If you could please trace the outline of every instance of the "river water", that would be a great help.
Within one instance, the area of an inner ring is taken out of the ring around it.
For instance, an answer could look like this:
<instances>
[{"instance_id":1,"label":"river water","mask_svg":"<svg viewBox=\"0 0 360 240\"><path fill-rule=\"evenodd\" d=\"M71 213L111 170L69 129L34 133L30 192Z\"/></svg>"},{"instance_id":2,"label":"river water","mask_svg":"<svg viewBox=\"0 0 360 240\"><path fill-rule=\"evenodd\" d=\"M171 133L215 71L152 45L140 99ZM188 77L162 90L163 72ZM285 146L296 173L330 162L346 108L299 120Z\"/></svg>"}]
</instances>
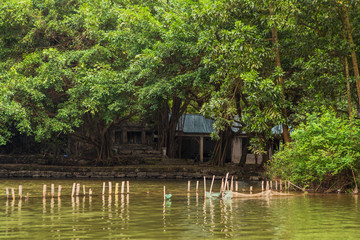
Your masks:
<instances>
[{"instance_id":1,"label":"river water","mask_svg":"<svg viewBox=\"0 0 360 240\"><path fill-rule=\"evenodd\" d=\"M221 239L225 238L236 239L358 239L360 235L360 221L358 197L344 194L324 195L301 194L295 193L291 196L263 198L223 200L217 199L204 199L202 183L198 194L195 190L196 181L191 181L191 192L187 193L187 180L130 180L130 194L114 194L116 182L120 184L121 192L121 180L106 180L106 194L102 195L103 180L12 180L2 179L0 185L0 225L0 238L5 239ZM25 199L6 199L5 188L14 188L17 193L20 183L23 187L23 194L29 193L29 197ZM42 195L43 184L47 184L49 193L52 182L57 188L60 183L63 189L60 198L56 197L52 198L48 193L45 200ZM78 197L71 197L72 185L74 181L81 184L81 191ZM163 188L165 184L167 193L172 192L171 200L163 201ZM240 191L248 189L249 183L240 182ZM108 195L108 181L112 181L113 193ZM250 183L254 187L254 192L259 191L257 183ZM94 194L89 198L88 193L90 187ZM220 183L216 182L214 189L218 191ZM83 185L86 185L86 196L83 195ZM210 181L206 184L209 188Z\"/></svg>"}]
</instances>

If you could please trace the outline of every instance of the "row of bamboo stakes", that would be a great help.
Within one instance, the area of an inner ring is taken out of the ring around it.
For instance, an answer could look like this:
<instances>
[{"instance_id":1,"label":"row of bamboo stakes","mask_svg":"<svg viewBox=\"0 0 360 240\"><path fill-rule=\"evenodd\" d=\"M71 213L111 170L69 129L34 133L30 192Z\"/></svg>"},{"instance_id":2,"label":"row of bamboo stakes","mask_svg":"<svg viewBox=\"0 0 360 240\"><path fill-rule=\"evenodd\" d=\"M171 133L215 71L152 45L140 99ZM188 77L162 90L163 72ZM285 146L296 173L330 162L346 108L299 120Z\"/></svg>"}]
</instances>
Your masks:
<instances>
[{"instance_id":1,"label":"row of bamboo stakes","mask_svg":"<svg viewBox=\"0 0 360 240\"><path fill-rule=\"evenodd\" d=\"M80 195L81 184L77 183L73 183L72 188L71 197L78 196ZM15 189L13 188L6 188L6 198L8 199L11 197L14 201L16 198ZM23 199L23 186L19 184L18 191L18 195L19 199ZM51 188L50 195L52 198L56 196L55 193L55 184L51 184ZM130 194L130 182L126 180L126 194ZM46 198L47 194L47 186L45 183L43 186L43 198ZM108 194L111 195L112 193L112 182L108 182ZM121 188L121 194L125 194L125 181L122 181ZM119 183L115 183L115 190L114 194L116 195L119 194ZM61 197L62 185L58 185L57 196L57 197ZM105 195L106 191L106 182L103 182L102 193L102 195ZM86 186L82 185L83 194L85 197L86 193ZM88 192L89 196L92 196L93 192L91 188L89 188ZM27 200L29 196L29 193L27 193L25 197ZM10 189L11 191L11 195L10 194Z\"/></svg>"},{"instance_id":2,"label":"row of bamboo stakes","mask_svg":"<svg viewBox=\"0 0 360 240\"><path fill-rule=\"evenodd\" d=\"M274 182L276 192L278 189L278 185L280 191L287 190L289 190L291 185L290 186L291 182L290 181L286 181L280 180L278 181L266 181L266 190L273 189L273 184ZM234 181L232 176L230 184L229 184L228 180L225 188L224 178L222 178L221 188L220 192L226 188L228 190L238 192L239 190L239 186L238 181L235 181L235 190L234 187ZM187 192L191 192L191 182L189 179L187 187ZM212 192L213 184L213 182L214 184L215 174L212 179L212 181L210 189L210 193ZM199 181L196 181L196 192L200 191L199 190ZM204 177L204 192L206 192L206 177ZM262 191L264 191L265 189L264 187L265 181L262 181L261 186L262 184ZM253 188L251 185L250 187L250 191L251 193Z\"/></svg>"}]
</instances>

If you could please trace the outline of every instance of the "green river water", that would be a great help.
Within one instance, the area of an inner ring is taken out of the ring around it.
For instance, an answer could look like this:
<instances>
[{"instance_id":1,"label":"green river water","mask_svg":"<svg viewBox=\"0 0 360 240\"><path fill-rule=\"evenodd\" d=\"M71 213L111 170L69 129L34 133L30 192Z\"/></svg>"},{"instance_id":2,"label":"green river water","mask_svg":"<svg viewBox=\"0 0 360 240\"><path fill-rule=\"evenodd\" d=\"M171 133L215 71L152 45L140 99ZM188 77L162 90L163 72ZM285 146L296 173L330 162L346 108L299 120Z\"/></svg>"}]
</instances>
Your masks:
<instances>
[{"instance_id":1,"label":"green river water","mask_svg":"<svg viewBox=\"0 0 360 240\"><path fill-rule=\"evenodd\" d=\"M226 238L233 239L360 239L360 219L358 197L344 194L324 195L300 194L295 192L293 196L288 196L264 198L222 200L218 199L204 200L202 183L199 189L199 194L195 192L195 180L191 182L191 192L187 194L187 180L130 180L130 194L114 194L115 183L120 183L121 190L121 180L109 180L105 181L108 188L108 181L112 182L113 194L109 196L108 191L102 197L102 185L105 180L27 180L14 180L2 179L0 183L0 222L0 238L5 239L222 239ZM29 191L29 199L6 199L5 188L16 188L15 192L22 183L24 195ZM43 184L47 184L48 192L52 183L57 187L60 183L63 188L61 197L42 197ZM86 193L90 187L93 192L93 197L84 196L82 186L80 197L70 197L73 181L86 186ZM171 200L163 200L163 185L172 195ZM240 182L240 190L249 188L249 183ZM219 185L217 180L214 189L218 191ZM256 187L258 183L250 183ZM210 180L206 185L210 187Z\"/></svg>"}]
</instances>

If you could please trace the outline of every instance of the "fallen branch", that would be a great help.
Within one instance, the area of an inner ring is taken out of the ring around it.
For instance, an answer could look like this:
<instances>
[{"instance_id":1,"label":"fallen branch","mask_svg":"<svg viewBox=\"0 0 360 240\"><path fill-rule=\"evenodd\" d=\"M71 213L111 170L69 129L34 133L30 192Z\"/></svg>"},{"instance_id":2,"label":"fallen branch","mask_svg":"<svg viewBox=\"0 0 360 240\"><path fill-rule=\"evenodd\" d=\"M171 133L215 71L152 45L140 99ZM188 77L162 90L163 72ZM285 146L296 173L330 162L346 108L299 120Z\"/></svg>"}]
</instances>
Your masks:
<instances>
[{"instance_id":1,"label":"fallen branch","mask_svg":"<svg viewBox=\"0 0 360 240\"><path fill-rule=\"evenodd\" d=\"M294 184L290 181L288 181L290 184L299 189L303 191L304 192L306 192L306 190Z\"/></svg>"}]
</instances>

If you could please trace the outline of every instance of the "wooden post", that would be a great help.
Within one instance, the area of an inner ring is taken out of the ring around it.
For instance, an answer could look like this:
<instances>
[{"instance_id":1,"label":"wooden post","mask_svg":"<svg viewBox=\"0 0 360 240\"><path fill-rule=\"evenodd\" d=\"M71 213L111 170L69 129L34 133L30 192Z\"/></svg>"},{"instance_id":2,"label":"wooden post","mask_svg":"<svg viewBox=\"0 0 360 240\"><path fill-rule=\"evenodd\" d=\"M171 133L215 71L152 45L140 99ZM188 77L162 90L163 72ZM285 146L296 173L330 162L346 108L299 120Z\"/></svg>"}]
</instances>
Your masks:
<instances>
[{"instance_id":1,"label":"wooden post","mask_svg":"<svg viewBox=\"0 0 360 240\"><path fill-rule=\"evenodd\" d=\"M275 189L277 192L278 188L278 183L279 182L275 181Z\"/></svg>"},{"instance_id":2,"label":"wooden post","mask_svg":"<svg viewBox=\"0 0 360 240\"><path fill-rule=\"evenodd\" d=\"M55 190L54 184L51 184L51 196L53 199Z\"/></svg>"},{"instance_id":3,"label":"wooden post","mask_svg":"<svg viewBox=\"0 0 360 240\"><path fill-rule=\"evenodd\" d=\"M273 183L274 182L270 181L270 189L273 189Z\"/></svg>"},{"instance_id":4,"label":"wooden post","mask_svg":"<svg viewBox=\"0 0 360 240\"><path fill-rule=\"evenodd\" d=\"M9 198L9 188L6 188L6 196L8 200Z\"/></svg>"},{"instance_id":5,"label":"wooden post","mask_svg":"<svg viewBox=\"0 0 360 240\"><path fill-rule=\"evenodd\" d=\"M166 193L165 184L163 187L163 188L164 202L166 199Z\"/></svg>"},{"instance_id":6,"label":"wooden post","mask_svg":"<svg viewBox=\"0 0 360 240\"><path fill-rule=\"evenodd\" d=\"M238 181L236 181L235 184L235 191L238 192Z\"/></svg>"},{"instance_id":7,"label":"wooden post","mask_svg":"<svg viewBox=\"0 0 360 240\"><path fill-rule=\"evenodd\" d=\"M228 179L229 173L227 173L225 179L225 185L223 190L225 191L227 187L228 183Z\"/></svg>"},{"instance_id":8,"label":"wooden post","mask_svg":"<svg viewBox=\"0 0 360 240\"><path fill-rule=\"evenodd\" d=\"M127 183L127 194L131 193L130 192L130 190L129 181L125 182Z\"/></svg>"},{"instance_id":9,"label":"wooden post","mask_svg":"<svg viewBox=\"0 0 360 240\"><path fill-rule=\"evenodd\" d=\"M210 190L209 194L210 192L210 197L212 192L215 176L216 175L213 175L211 185Z\"/></svg>"},{"instance_id":10,"label":"wooden post","mask_svg":"<svg viewBox=\"0 0 360 240\"><path fill-rule=\"evenodd\" d=\"M43 186L43 198L46 198L46 187L47 187L45 183Z\"/></svg>"},{"instance_id":11,"label":"wooden post","mask_svg":"<svg viewBox=\"0 0 360 240\"><path fill-rule=\"evenodd\" d=\"M112 182L108 182L109 191L108 189L108 192L110 196L112 193Z\"/></svg>"},{"instance_id":12,"label":"wooden post","mask_svg":"<svg viewBox=\"0 0 360 240\"><path fill-rule=\"evenodd\" d=\"M198 194L199 181L197 179L196 186L196 191Z\"/></svg>"},{"instance_id":13,"label":"wooden post","mask_svg":"<svg viewBox=\"0 0 360 240\"><path fill-rule=\"evenodd\" d=\"M122 181L121 190L121 194L124 194L125 183L126 182Z\"/></svg>"},{"instance_id":14,"label":"wooden post","mask_svg":"<svg viewBox=\"0 0 360 240\"><path fill-rule=\"evenodd\" d=\"M262 193L264 190L264 182L263 180L261 184L262 186Z\"/></svg>"},{"instance_id":15,"label":"wooden post","mask_svg":"<svg viewBox=\"0 0 360 240\"><path fill-rule=\"evenodd\" d=\"M15 191L13 187L11 190L12 195L12 199L15 200Z\"/></svg>"},{"instance_id":16,"label":"wooden post","mask_svg":"<svg viewBox=\"0 0 360 240\"><path fill-rule=\"evenodd\" d=\"M73 183L71 197L73 197L75 193L75 191L76 183Z\"/></svg>"},{"instance_id":17,"label":"wooden post","mask_svg":"<svg viewBox=\"0 0 360 240\"><path fill-rule=\"evenodd\" d=\"M119 185L119 183L116 183L115 186L115 195L118 195Z\"/></svg>"},{"instance_id":18,"label":"wooden post","mask_svg":"<svg viewBox=\"0 0 360 240\"><path fill-rule=\"evenodd\" d=\"M250 188L250 194L252 194L253 187L251 185Z\"/></svg>"},{"instance_id":19,"label":"wooden post","mask_svg":"<svg viewBox=\"0 0 360 240\"><path fill-rule=\"evenodd\" d=\"M233 191L233 175L231 179L230 191Z\"/></svg>"},{"instance_id":20,"label":"wooden post","mask_svg":"<svg viewBox=\"0 0 360 240\"><path fill-rule=\"evenodd\" d=\"M61 193L62 187L60 184L58 187L58 197L61 197Z\"/></svg>"},{"instance_id":21,"label":"wooden post","mask_svg":"<svg viewBox=\"0 0 360 240\"><path fill-rule=\"evenodd\" d=\"M86 193L86 187L87 186L83 185L83 194L85 197Z\"/></svg>"},{"instance_id":22,"label":"wooden post","mask_svg":"<svg viewBox=\"0 0 360 240\"><path fill-rule=\"evenodd\" d=\"M105 191L106 183L104 181L103 184L102 195L105 195Z\"/></svg>"},{"instance_id":23,"label":"wooden post","mask_svg":"<svg viewBox=\"0 0 360 240\"><path fill-rule=\"evenodd\" d=\"M203 162L203 147L204 137L202 136L200 136L200 142L199 146L200 144L199 149L200 147L199 151L200 157L200 162Z\"/></svg>"},{"instance_id":24,"label":"wooden post","mask_svg":"<svg viewBox=\"0 0 360 240\"><path fill-rule=\"evenodd\" d=\"M80 186L79 182L76 186L76 196L79 196L80 190Z\"/></svg>"},{"instance_id":25,"label":"wooden post","mask_svg":"<svg viewBox=\"0 0 360 240\"><path fill-rule=\"evenodd\" d=\"M269 181L266 181L266 189L268 192L269 188Z\"/></svg>"},{"instance_id":26,"label":"wooden post","mask_svg":"<svg viewBox=\"0 0 360 240\"><path fill-rule=\"evenodd\" d=\"M19 199L22 199L22 185L19 185Z\"/></svg>"},{"instance_id":27,"label":"wooden post","mask_svg":"<svg viewBox=\"0 0 360 240\"><path fill-rule=\"evenodd\" d=\"M92 190L93 189L89 188L89 196L92 196Z\"/></svg>"},{"instance_id":28,"label":"wooden post","mask_svg":"<svg viewBox=\"0 0 360 240\"><path fill-rule=\"evenodd\" d=\"M189 179L188 184L187 192L190 192L190 187L191 181Z\"/></svg>"},{"instance_id":29,"label":"wooden post","mask_svg":"<svg viewBox=\"0 0 360 240\"><path fill-rule=\"evenodd\" d=\"M279 185L280 191L282 191L282 180L280 180L280 184Z\"/></svg>"},{"instance_id":30,"label":"wooden post","mask_svg":"<svg viewBox=\"0 0 360 240\"><path fill-rule=\"evenodd\" d=\"M204 198L206 198L206 176L202 177L204 178Z\"/></svg>"},{"instance_id":31,"label":"wooden post","mask_svg":"<svg viewBox=\"0 0 360 240\"><path fill-rule=\"evenodd\" d=\"M221 182L220 193L223 191L224 187L224 179L222 178Z\"/></svg>"}]
</instances>

